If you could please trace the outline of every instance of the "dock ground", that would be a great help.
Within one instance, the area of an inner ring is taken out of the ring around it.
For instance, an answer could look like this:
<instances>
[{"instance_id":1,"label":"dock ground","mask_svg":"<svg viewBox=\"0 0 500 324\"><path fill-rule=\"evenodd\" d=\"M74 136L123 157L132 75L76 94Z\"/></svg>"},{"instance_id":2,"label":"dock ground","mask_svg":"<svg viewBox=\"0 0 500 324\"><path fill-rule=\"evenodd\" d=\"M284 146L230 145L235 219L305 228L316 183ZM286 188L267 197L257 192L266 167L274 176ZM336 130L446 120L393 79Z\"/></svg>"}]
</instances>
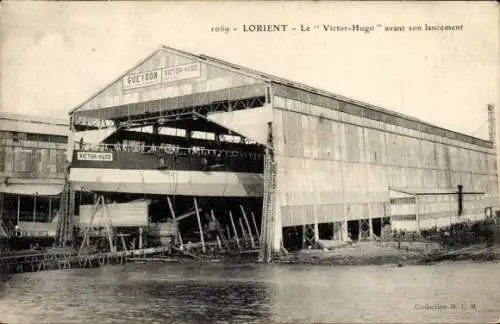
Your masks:
<instances>
[{"instance_id":1,"label":"dock ground","mask_svg":"<svg viewBox=\"0 0 500 324\"><path fill-rule=\"evenodd\" d=\"M308 249L302 250L283 256L276 260L278 263L301 264L347 265L372 265L395 264L399 265L416 264L428 264L433 262L463 260L482 261L491 261L500 260L500 244L492 244L488 245L484 243L472 245L467 247L454 249L416 249L406 246L403 241L399 249L396 242L383 242L369 241L367 242L360 242L330 250Z\"/></svg>"}]
</instances>

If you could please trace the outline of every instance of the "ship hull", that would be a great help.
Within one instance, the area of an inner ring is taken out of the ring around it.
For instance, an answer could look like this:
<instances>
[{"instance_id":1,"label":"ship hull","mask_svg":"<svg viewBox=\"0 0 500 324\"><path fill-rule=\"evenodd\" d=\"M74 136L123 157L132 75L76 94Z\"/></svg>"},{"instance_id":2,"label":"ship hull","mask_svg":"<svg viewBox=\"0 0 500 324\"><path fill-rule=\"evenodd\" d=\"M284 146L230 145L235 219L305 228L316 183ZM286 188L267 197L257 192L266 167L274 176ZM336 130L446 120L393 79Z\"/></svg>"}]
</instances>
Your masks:
<instances>
[{"instance_id":1,"label":"ship hull","mask_svg":"<svg viewBox=\"0 0 500 324\"><path fill-rule=\"evenodd\" d=\"M193 171L171 170L142 170L120 169L80 168L72 168L70 172L70 181L77 190L88 191L171 195L237 197L261 197L263 193L263 175L259 173L252 173L217 171Z\"/></svg>"}]
</instances>

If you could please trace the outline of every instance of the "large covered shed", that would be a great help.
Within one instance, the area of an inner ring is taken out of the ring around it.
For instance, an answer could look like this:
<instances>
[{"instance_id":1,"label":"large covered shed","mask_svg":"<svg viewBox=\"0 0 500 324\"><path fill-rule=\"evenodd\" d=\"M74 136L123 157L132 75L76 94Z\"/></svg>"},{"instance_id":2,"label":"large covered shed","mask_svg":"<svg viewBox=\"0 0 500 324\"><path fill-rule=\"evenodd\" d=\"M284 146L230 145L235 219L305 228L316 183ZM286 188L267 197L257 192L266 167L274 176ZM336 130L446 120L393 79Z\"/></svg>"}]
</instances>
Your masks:
<instances>
[{"instance_id":1,"label":"large covered shed","mask_svg":"<svg viewBox=\"0 0 500 324\"><path fill-rule=\"evenodd\" d=\"M305 240L362 238L382 234L384 226L419 231L424 228L441 226L466 219L482 219L486 208L497 205L498 192L493 110L490 106L492 134L490 140L480 139L435 126L420 120L381 108L203 55L196 55L168 47L162 47L71 111L72 149L80 142L109 143L118 132L122 137L145 143L155 141L130 132L150 126L150 134L159 136L161 127L182 131L182 136L191 139L194 131L205 135L198 138L198 146L206 146L209 141L217 142L220 136L226 136L225 145L245 145L236 148L250 154L262 154L261 167L227 181L235 184L230 191L226 185L214 191L191 186L182 192L164 191L165 195L191 195L260 199L262 217L258 217L263 240L269 250L278 250L299 228ZM127 191L126 185L112 186L102 183L119 176L126 166L109 166L110 160L96 157L95 164L88 166L89 156L80 160L74 156L70 180L76 186L89 187L97 191ZM143 177L141 186L129 186L136 192L148 187ZM191 176L185 183L198 182ZM154 183L156 175L146 180ZM254 178L250 173L263 175ZM237 141L227 140L232 135ZM163 194L159 188L154 194ZM164 136L178 136L172 133Z\"/></svg>"}]
</instances>

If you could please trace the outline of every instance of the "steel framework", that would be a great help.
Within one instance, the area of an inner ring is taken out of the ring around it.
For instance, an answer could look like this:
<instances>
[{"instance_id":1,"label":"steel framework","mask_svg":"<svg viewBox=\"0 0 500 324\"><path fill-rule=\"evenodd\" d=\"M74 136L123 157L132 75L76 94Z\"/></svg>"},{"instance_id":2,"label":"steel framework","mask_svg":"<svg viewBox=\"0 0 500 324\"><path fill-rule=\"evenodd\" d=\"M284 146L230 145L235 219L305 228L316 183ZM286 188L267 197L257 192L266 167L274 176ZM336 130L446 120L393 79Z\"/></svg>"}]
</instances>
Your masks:
<instances>
[{"instance_id":1,"label":"steel framework","mask_svg":"<svg viewBox=\"0 0 500 324\"><path fill-rule=\"evenodd\" d=\"M76 112L71 119L72 128L76 130L87 129L97 129L112 126L119 128L125 128L145 126L157 123L163 124L177 121L180 119L192 118L195 114L206 116L210 113L217 112L226 112L245 109L250 109L264 106L266 100L265 96L254 97L231 100L215 101L208 104L198 105L188 105L181 107L172 109L155 111L154 107L158 105L156 102L148 102L141 104L145 106L142 112L138 113L131 113L131 107L136 108L140 104L133 104L127 105L127 112L120 116L110 118L90 116L86 116L84 111L80 113Z\"/></svg>"}]
</instances>

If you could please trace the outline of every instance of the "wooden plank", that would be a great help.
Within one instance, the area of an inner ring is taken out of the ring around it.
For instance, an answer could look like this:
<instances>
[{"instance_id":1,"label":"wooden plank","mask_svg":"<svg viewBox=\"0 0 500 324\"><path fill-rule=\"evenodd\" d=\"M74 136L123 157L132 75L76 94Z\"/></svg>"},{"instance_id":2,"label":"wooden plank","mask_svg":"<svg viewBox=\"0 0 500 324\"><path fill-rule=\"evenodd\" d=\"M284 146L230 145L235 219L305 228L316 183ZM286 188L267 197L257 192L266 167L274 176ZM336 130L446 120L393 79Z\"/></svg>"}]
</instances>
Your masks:
<instances>
[{"instance_id":1,"label":"wooden plank","mask_svg":"<svg viewBox=\"0 0 500 324\"><path fill-rule=\"evenodd\" d=\"M244 220L248 231L249 239L250 237L251 247L254 248L255 248L255 244L251 230L246 214L244 209L242 205L240 205L240 209L241 209Z\"/></svg>"},{"instance_id":2,"label":"wooden plank","mask_svg":"<svg viewBox=\"0 0 500 324\"><path fill-rule=\"evenodd\" d=\"M221 248L219 238L221 238L224 242L225 245L228 250L230 249L229 243L227 239L224 234L223 230L220 226L220 224L215 217L214 212L212 209L210 212L212 220L214 221L216 228L219 234L217 236L217 240L219 244L219 248Z\"/></svg>"},{"instance_id":3,"label":"wooden plank","mask_svg":"<svg viewBox=\"0 0 500 324\"><path fill-rule=\"evenodd\" d=\"M183 254L199 260L200 259L201 259L200 257L194 254L188 252L182 249L176 248L178 247L173 247L173 249L177 251L182 253Z\"/></svg>"},{"instance_id":4,"label":"wooden plank","mask_svg":"<svg viewBox=\"0 0 500 324\"><path fill-rule=\"evenodd\" d=\"M197 214L199 212L203 211L203 209L197 209L199 210L192 211L182 215L176 218L176 221L179 222L179 221L184 219L190 216Z\"/></svg>"},{"instance_id":5,"label":"wooden plank","mask_svg":"<svg viewBox=\"0 0 500 324\"><path fill-rule=\"evenodd\" d=\"M233 216L231 211L229 211L230 219L231 223L234 233L234 235L238 249L240 249L240 245L237 230L236 232L236 227L234 221Z\"/></svg>"},{"instance_id":6,"label":"wooden plank","mask_svg":"<svg viewBox=\"0 0 500 324\"><path fill-rule=\"evenodd\" d=\"M167 200L169 207L172 218L175 223L176 221L177 223L178 219L176 219L175 212L173 208L173 206L169 196L167 196ZM180 230L178 230L178 235L180 243L180 247L182 248L183 247L183 243L182 236Z\"/></svg>"},{"instance_id":7,"label":"wooden plank","mask_svg":"<svg viewBox=\"0 0 500 324\"><path fill-rule=\"evenodd\" d=\"M204 240L203 231L201 223L197 201L198 200L194 197L193 199L197 218L198 225L200 233L200 239L202 246L202 250L204 254L206 251L205 243Z\"/></svg>"},{"instance_id":8,"label":"wooden plank","mask_svg":"<svg viewBox=\"0 0 500 324\"><path fill-rule=\"evenodd\" d=\"M252 211L251 213L253 226L254 226L258 240L260 241L260 233L257 226L254 213Z\"/></svg>"},{"instance_id":9,"label":"wooden plank","mask_svg":"<svg viewBox=\"0 0 500 324\"><path fill-rule=\"evenodd\" d=\"M240 226L241 232L242 230L242 235L245 241L247 238L247 234L245 230L243 225L242 218L239 218L238 221Z\"/></svg>"},{"instance_id":10,"label":"wooden plank","mask_svg":"<svg viewBox=\"0 0 500 324\"><path fill-rule=\"evenodd\" d=\"M102 196L98 196L100 197L97 199L96 198L96 202L93 208L92 214L88 225L84 233L84 237L78 253L80 255L82 251L85 244L88 246L89 240L89 235L90 231L95 215L97 212L99 204L101 200Z\"/></svg>"}]
</instances>

